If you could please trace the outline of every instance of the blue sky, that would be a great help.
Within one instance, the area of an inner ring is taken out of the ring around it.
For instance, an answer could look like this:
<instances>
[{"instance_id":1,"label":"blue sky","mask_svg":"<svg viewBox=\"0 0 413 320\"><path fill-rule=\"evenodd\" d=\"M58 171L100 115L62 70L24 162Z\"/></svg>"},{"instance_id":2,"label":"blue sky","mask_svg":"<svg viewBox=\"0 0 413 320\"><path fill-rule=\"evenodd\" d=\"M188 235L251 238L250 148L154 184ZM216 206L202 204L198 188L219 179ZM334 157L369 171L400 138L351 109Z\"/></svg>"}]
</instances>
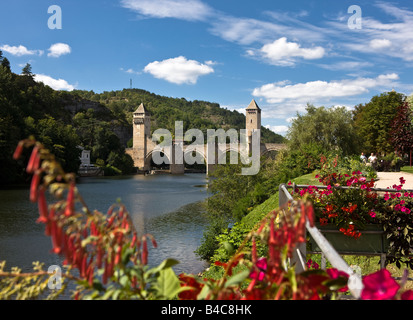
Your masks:
<instances>
[{"instance_id":1,"label":"blue sky","mask_svg":"<svg viewBox=\"0 0 413 320\"><path fill-rule=\"evenodd\" d=\"M368 102L373 96L392 89L410 96L413 91L413 4L409 1L285 1L265 0L245 1L237 0L113 0L109 1L16 0L3 3L0 13L0 50L10 60L13 72L20 73L25 63L30 63L36 80L42 81L56 89L67 90L79 89L100 92L130 88L130 78L134 87L166 96L215 102L226 108L243 111L254 98L262 110L262 124L276 132L284 135L297 112L303 113L307 103L328 107L340 105L352 109L356 104ZM56 23L57 11L47 11L53 4L61 9L61 29L50 29L48 22Z\"/></svg>"}]
</instances>

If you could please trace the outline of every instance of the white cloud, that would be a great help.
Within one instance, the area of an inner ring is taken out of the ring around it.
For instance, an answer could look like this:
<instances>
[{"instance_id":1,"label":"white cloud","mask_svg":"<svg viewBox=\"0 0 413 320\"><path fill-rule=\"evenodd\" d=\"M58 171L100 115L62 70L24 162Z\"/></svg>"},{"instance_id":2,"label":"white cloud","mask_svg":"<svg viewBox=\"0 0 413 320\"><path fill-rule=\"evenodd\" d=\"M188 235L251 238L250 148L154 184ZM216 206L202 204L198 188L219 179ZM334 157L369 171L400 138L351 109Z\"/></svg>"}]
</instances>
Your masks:
<instances>
[{"instance_id":1,"label":"white cloud","mask_svg":"<svg viewBox=\"0 0 413 320\"><path fill-rule=\"evenodd\" d=\"M17 46L3 45L5 46L1 46L0 49L1 50L16 56L31 55L42 55L44 52L41 50L30 50L26 48L26 47L22 45Z\"/></svg>"},{"instance_id":2,"label":"white cloud","mask_svg":"<svg viewBox=\"0 0 413 320\"><path fill-rule=\"evenodd\" d=\"M179 84L195 84L200 76L206 75L214 72L213 68L207 65L194 60L189 60L183 56L179 56L179 57L167 59L162 61L155 61L149 64L144 68L144 72L150 73L156 78L165 80L172 83Z\"/></svg>"},{"instance_id":3,"label":"white cloud","mask_svg":"<svg viewBox=\"0 0 413 320\"><path fill-rule=\"evenodd\" d=\"M209 66L213 66L219 64L218 62L210 60L208 60L204 62L205 64Z\"/></svg>"},{"instance_id":4,"label":"white cloud","mask_svg":"<svg viewBox=\"0 0 413 320\"><path fill-rule=\"evenodd\" d=\"M129 74L133 74L140 75L141 73L140 71L136 71L131 68L125 70L124 68L120 68L120 70L124 72Z\"/></svg>"},{"instance_id":5,"label":"white cloud","mask_svg":"<svg viewBox=\"0 0 413 320\"><path fill-rule=\"evenodd\" d=\"M329 64L320 64L319 66L325 69L335 71L349 71L347 72L353 71L357 71L360 75L360 69L367 67L370 67L375 65L371 63L366 61L340 61L342 62L338 62Z\"/></svg>"},{"instance_id":6,"label":"white cloud","mask_svg":"<svg viewBox=\"0 0 413 320\"><path fill-rule=\"evenodd\" d=\"M325 38L321 28L316 27L309 24L303 23L296 19L291 19L287 22L291 25L287 25L285 20L280 23L271 22L248 18L243 18L221 15L211 22L210 32L215 35L218 36L227 41L238 43L242 45L250 45L254 43L266 43L271 40L286 36L287 37L293 39L297 39L309 41L319 41Z\"/></svg>"},{"instance_id":7,"label":"white cloud","mask_svg":"<svg viewBox=\"0 0 413 320\"><path fill-rule=\"evenodd\" d=\"M393 83L393 81L399 78L397 74L392 73L390 74L380 75L375 78L359 78L350 80L330 81L331 82L319 80L289 85L279 85L275 83L266 84L253 90L253 96L265 98L269 103L282 103L286 101L304 102L309 102L322 99L327 100L334 98L350 97L369 92L369 89L382 86L390 87Z\"/></svg>"},{"instance_id":8,"label":"white cloud","mask_svg":"<svg viewBox=\"0 0 413 320\"><path fill-rule=\"evenodd\" d=\"M41 74L35 74L33 79L37 82L41 82L55 90L64 90L71 91L75 89L75 86L74 86L70 84L65 80L61 79L55 79L49 76Z\"/></svg>"},{"instance_id":9,"label":"white cloud","mask_svg":"<svg viewBox=\"0 0 413 320\"><path fill-rule=\"evenodd\" d=\"M325 54L325 49L321 47L306 48L302 48L299 43L292 42L288 42L286 37L281 37L273 42L266 44L260 49L256 51L248 50L247 53L251 55L258 55L269 61L269 63L279 66L292 66L296 63L296 58L302 58L308 60L318 59L322 58Z\"/></svg>"},{"instance_id":10,"label":"white cloud","mask_svg":"<svg viewBox=\"0 0 413 320\"><path fill-rule=\"evenodd\" d=\"M49 52L47 55L48 57L52 57L57 58L63 55L71 53L71 48L68 44L62 43L56 43L52 45L51 45L49 49L48 48Z\"/></svg>"},{"instance_id":11,"label":"white cloud","mask_svg":"<svg viewBox=\"0 0 413 320\"><path fill-rule=\"evenodd\" d=\"M381 49L385 48L390 47L392 43L387 39L372 39L369 44L371 48L376 49Z\"/></svg>"},{"instance_id":12,"label":"white cloud","mask_svg":"<svg viewBox=\"0 0 413 320\"><path fill-rule=\"evenodd\" d=\"M377 2L374 5L381 9L386 14L392 16L391 22L386 23L370 17L363 15L362 19L362 28L361 32L357 32L357 37L353 30L349 30L346 24L341 21L332 22L328 22L329 28L341 34L340 40L340 44L343 48L348 49L354 56L354 52L369 53L371 57L380 56L386 56L400 59L408 62L413 60L413 34L411 27L413 23L413 12L393 5L389 3Z\"/></svg>"},{"instance_id":13,"label":"white cloud","mask_svg":"<svg viewBox=\"0 0 413 320\"><path fill-rule=\"evenodd\" d=\"M289 128L288 126L282 125L265 125L264 127L278 134L286 134Z\"/></svg>"},{"instance_id":14,"label":"white cloud","mask_svg":"<svg viewBox=\"0 0 413 320\"><path fill-rule=\"evenodd\" d=\"M126 8L136 12L142 15L158 18L174 18L192 21L204 20L211 14L212 10L209 6L198 0L122 0L121 5Z\"/></svg>"}]
</instances>

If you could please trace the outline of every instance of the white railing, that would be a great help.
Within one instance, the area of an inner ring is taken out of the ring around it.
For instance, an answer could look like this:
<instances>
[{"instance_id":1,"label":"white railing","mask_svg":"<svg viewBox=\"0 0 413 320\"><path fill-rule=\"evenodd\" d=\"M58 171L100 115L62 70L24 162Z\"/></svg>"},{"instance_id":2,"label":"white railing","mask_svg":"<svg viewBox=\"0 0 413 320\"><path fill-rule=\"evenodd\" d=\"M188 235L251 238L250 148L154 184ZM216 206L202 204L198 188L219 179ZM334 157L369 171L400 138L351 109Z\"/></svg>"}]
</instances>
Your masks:
<instances>
[{"instance_id":1,"label":"white railing","mask_svg":"<svg viewBox=\"0 0 413 320\"><path fill-rule=\"evenodd\" d=\"M361 275L355 272L336 251L332 246L316 227L311 227L308 221L306 223L306 229L320 248L323 254L333 267L341 271L345 272L349 275L348 286L350 292L354 298L359 299L363 286ZM299 273L306 270L306 243L304 242L297 247L291 262L296 265L296 272ZM295 201L289 192L288 192L286 184L281 184L279 187L279 207L282 208L290 201Z\"/></svg>"}]
</instances>

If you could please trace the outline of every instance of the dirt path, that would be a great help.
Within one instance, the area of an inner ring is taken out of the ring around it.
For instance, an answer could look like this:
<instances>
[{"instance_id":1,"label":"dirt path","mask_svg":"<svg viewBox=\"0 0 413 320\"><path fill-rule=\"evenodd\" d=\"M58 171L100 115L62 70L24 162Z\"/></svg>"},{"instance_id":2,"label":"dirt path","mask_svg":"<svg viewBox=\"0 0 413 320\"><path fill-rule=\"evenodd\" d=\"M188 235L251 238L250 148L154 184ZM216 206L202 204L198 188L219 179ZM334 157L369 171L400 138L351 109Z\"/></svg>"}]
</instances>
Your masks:
<instances>
[{"instance_id":1,"label":"dirt path","mask_svg":"<svg viewBox=\"0 0 413 320\"><path fill-rule=\"evenodd\" d=\"M406 181L406 182L403 187L403 189L412 189L413 191L413 174L405 172L377 172L377 175L379 180L375 182L375 187L378 188L385 188L390 187L391 189L394 184L400 185L400 177L403 177Z\"/></svg>"}]
</instances>

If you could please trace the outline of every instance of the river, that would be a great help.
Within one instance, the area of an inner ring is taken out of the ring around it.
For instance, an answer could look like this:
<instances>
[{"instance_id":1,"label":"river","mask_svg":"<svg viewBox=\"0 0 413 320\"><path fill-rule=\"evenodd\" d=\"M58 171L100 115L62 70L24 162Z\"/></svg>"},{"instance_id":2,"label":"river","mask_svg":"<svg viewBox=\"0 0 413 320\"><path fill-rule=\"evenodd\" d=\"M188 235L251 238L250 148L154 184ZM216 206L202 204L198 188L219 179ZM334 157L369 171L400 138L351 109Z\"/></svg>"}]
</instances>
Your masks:
<instances>
[{"instance_id":1,"label":"river","mask_svg":"<svg viewBox=\"0 0 413 320\"><path fill-rule=\"evenodd\" d=\"M158 244L158 248L149 250L149 264L154 266L167 258L174 258L180 262L173 270L178 274L182 272L195 274L203 270L206 266L205 262L199 260L193 251L200 245L204 229L207 224L201 202L208 196L206 187L207 181L205 174L186 174L177 176L169 175L138 175L118 177L96 177L80 178L77 185L89 208L104 212L119 199L124 203L132 218L135 227L140 234L149 233L154 236ZM29 191L25 189L13 189L11 190L0 190L0 260L7 260L6 268L8 271L11 266L17 266L24 271L32 271L32 261L44 262L46 271L49 265L61 265L63 259L49 252L52 248L50 238L44 235L44 226L36 223L38 215L37 205L29 201Z\"/></svg>"}]
</instances>

